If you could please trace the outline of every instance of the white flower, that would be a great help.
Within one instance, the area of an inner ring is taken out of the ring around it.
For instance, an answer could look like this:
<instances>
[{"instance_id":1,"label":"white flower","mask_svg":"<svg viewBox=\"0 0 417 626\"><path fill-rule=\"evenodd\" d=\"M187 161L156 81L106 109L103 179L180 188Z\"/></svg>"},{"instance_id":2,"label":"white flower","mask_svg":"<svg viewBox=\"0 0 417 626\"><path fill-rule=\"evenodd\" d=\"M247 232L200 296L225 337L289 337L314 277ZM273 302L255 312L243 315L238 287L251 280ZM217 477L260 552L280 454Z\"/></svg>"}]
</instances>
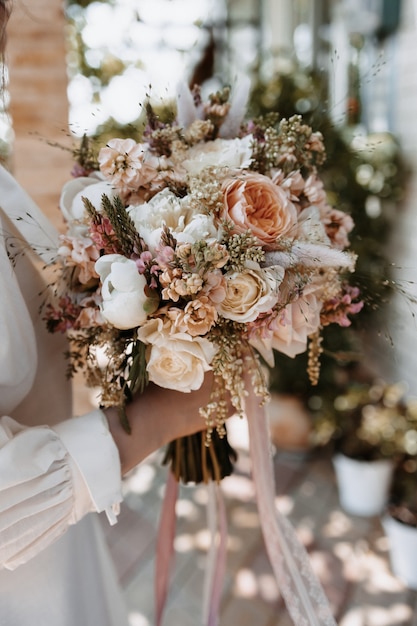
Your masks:
<instances>
[{"instance_id":1,"label":"white flower","mask_svg":"<svg viewBox=\"0 0 417 626\"><path fill-rule=\"evenodd\" d=\"M74 231L79 232L87 230L83 223L87 214L82 198L85 197L92 203L96 210L100 212L102 195L106 194L111 200L118 194L110 183L95 176L90 177L79 177L69 181L63 186L60 199L60 207L63 215L68 223L71 234L75 234Z\"/></svg>"},{"instance_id":2,"label":"white flower","mask_svg":"<svg viewBox=\"0 0 417 626\"><path fill-rule=\"evenodd\" d=\"M224 317L242 323L253 322L260 314L268 311L276 304L278 296L278 288L284 277L284 269L280 267L274 267L267 270L259 268L248 268L241 272L231 272L225 275L226 281L226 296L222 302L217 307L218 312Z\"/></svg>"},{"instance_id":3,"label":"white flower","mask_svg":"<svg viewBox=\"0 0 417 626\"><path fill-rule=\"evenodd\" d=\"M154 251L159 245L162 231L164 226L168 227L179 242L184 243L194 243L198 240L216 239L217 233L212 217L208 215L196 214L192 211L186 198L179 198L167 189L163 189L148 202L140 205L129 206L127 210L134 222L136 228L150 249Z\"/></svg>"},{"instance_id":4,"label":"white flower","mask_svg":"<svg viewBox=\"0 0 417 626\"><path fill-rule=\"evenodd\" d=\"M298 217L297 234L297 238L301 241L307 241L316 244L323 244L330 245L330 241L326 233L325 227L321 218L319 209L313 205L302 210Z\"/></svg>"},{"instance_id":5,"label":"white flower","mask_svg":"<svg viewBox=\"0 0 417 626\"><path fill-rule=\"evenodd\" d=\"M170 333L171 327L164 325L161 319L151 319L138 330L138 338L144 343L149 345L147 352L147 369L150 381L161 387L177 390L181 392L190 392L200 388L204 380L205 373L211 369L210 365L216 350L213 344L207 339L200 337L192 337L185 333Z\"/></svg>"},{"instance_id":6,"label":"white flower","mask_svg":"<svg viewBox=\"0 0 417 626\"><path fill-rule=\"evenodd\" d=\"M249 167L252 156L252 149L251 147L253 139L251 134L241 139L237 138L228 140L219 138L208 142L200 143L190 148L186 153L187 157L181 164L184 169L192 176L198 175L204 169L208 167L224 167L244 169Z\"/></svg>"},{"instance_id":7,"label":"white flower","mask_svg":"<svg viewBox=\"0 0 417 626\"><path fill-rule=\"evenodd\" d=\"M144 276L139 273L134 261L118 254L103 255L96 261L95 268L102 282L102 315L110 324L119 329L131 329L143 324L147 318L147 310L146 306L149 301L145 294L146 280Z\"/></svg>"}]
</instances>

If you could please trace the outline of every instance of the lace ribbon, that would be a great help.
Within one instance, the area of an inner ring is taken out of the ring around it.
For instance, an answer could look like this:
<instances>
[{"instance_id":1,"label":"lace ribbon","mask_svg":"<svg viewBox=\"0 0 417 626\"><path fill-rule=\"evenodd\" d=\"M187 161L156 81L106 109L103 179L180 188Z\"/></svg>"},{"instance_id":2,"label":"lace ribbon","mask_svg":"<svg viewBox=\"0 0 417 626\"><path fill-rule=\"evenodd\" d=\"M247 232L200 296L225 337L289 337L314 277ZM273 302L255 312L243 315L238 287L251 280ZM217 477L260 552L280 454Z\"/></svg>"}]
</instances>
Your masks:
<instances>
[{"instance_id":1,"label":"lace ribbon","mask_svg":"<svg viewBox=\"0 0 417 626\"><path fill-rule=\"evenodd\" d=\"M245 373L245 383L248 394L245 401L249 432L250 449L252 462L252 475L255 487L260 521L266 548L280 591L284 599L289 613L296 626L336 626L327 599L313 570L308 556L289 521L279 512L275 505L275 489L273 473L270 436L265 411L259 404L259 399L255 396L249 373Z\"/></svg>"}]
</instances>

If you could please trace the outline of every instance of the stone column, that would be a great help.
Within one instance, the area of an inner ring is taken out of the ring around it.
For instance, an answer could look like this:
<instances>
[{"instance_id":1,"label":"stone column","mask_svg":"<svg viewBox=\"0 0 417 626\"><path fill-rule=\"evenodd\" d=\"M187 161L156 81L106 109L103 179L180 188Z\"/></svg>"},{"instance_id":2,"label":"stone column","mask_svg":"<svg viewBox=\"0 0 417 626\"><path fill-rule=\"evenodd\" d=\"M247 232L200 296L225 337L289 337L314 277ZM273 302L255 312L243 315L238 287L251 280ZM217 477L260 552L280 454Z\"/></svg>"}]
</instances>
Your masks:
<instances>
[{"instance_id":1,"label":"stone column","mask_svg":"<svg viewBox=\"0 0 417 626\"><path fill-rule=\"evenodd\" d=\"M61 218L57 207L61 186L70 176L72 157L70 150L72 143L68 129L68 112L64 5L62 0L14 0L13 12L8 27L7 63L10 75L10 108L15 136L12 163L13 174L57 226L61 225ZM62 149L54 144L67 147Z\"/></svg>"}]
</instances>

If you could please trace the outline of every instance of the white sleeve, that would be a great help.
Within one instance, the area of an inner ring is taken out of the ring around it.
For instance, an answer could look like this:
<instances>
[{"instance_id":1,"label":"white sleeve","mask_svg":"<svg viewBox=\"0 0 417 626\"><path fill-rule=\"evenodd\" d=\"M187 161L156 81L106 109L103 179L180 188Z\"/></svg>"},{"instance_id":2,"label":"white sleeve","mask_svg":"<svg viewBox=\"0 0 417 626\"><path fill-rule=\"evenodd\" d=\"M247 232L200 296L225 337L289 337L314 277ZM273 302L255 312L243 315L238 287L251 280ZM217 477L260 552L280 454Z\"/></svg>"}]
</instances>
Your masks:
<instances>
[{"instance_id":1,"label":"white sleeve","mask_svg":"<svg viewBox=\"0 0 417 626\"><path fill-rule=\"evenodd\" d=\"M115 523L120 503L122 499L120 462L117 448L109 431L106 418L101 411L97 410L80 417L72 418L52 428L45 426L26 428L7 416L0 418L0 568L14 569L34 556L62 535L70 525L75 523L90 511L106 511L110 523Z\"/></svg>"}]
</instances>

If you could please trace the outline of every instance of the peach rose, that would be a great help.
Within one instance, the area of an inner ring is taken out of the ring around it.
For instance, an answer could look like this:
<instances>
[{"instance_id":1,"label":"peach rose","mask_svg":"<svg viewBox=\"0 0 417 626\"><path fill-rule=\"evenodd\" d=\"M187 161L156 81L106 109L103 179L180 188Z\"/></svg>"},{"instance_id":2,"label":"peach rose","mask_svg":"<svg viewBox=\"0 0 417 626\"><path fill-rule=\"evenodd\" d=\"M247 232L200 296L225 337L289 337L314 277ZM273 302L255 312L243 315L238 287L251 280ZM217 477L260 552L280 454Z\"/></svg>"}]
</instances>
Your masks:
<instances>
[{"instance_id":1,"label":"peach rose","mask_svg":"<svg viewBox=\"0 0 417 626\"><path fill-rule=\"evenodd\" d=\"M290 236L295 234L295 227L297 219L297 211L287 194L280 186L274 184L271 179L266 176L256 173L250 173L234 178L229 178L223 183L224 201L225 208L220 218L231 220L234 224L234 232L239 233L245 232L249 229L258 240L264 249L269 250L274 249L277 239L282 235Z\"/></svg>"}]
</instances>

